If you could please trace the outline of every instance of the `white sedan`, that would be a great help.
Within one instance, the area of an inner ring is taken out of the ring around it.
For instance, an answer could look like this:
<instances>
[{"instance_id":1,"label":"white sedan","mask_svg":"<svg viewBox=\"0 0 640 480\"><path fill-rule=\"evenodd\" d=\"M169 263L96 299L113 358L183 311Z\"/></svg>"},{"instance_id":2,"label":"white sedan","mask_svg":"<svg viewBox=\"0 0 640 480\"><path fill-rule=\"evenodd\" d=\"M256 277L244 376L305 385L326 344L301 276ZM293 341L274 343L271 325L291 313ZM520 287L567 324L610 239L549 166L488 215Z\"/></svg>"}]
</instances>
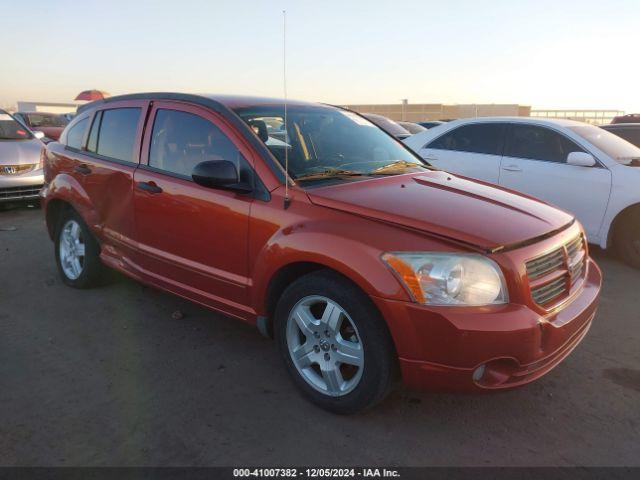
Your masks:
<instances>
[{"instance_id":1,"label":"white sedan","mask_svg":"<svg viewBox=\"0 0 640 480\"><path fill-rule=\"evenodd\" d=\"M550 119L488 117L452 121L407 138L404 142L430 164L443 170L492 183L536 197L573 213L583 225L587 233L588 241L604 248L614 245L628 264L640 268L640 148L598 127L575 121Z\"/></svg>"}]
</instances>

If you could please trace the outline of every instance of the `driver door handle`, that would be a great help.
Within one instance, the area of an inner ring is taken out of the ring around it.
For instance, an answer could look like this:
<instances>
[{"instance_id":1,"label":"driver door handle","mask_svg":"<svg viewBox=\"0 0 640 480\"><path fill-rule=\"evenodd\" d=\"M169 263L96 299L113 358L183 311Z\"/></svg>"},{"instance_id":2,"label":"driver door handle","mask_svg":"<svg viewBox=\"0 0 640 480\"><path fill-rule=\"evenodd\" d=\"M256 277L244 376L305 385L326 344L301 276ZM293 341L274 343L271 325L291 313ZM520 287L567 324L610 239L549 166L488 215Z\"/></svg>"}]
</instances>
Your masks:
<instances>
[{"instance_id":1,"label":"driver door handle","mask_svg":"<svg viewBox=\"0 0 640 480\"><path fill-rule=\"evenodd\" d=\"M506 165L502 167L503 170L515 172L521 172L522 170L521 168L516 165Z\"/></svg>"},{"instance_id":2,"label":"driver door handle","mask_svg":"<svg viewBox=\"0 0 640 480\"><path fill-rule=\"evenodd\" d=\"M137 188L146 192L153 194L157 194L162 192L163 190L162 188L158 186L155 182L151 181L147 182L138 182L136 185Z\"/></svg>"}]
</instances>

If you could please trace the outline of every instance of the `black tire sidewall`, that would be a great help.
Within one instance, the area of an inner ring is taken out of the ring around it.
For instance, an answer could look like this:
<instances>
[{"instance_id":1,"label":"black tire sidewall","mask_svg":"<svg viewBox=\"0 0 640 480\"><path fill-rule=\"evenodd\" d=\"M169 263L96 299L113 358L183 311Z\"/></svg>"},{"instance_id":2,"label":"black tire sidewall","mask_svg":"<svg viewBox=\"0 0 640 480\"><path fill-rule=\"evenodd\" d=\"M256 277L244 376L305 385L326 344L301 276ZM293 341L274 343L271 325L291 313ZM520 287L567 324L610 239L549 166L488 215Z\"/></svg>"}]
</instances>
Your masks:
<instances>
[{"instance_id":1,"label":"black tire sidewall","mask_svg":"<svg viewBox=\"0 0 640 480\"><path fill-rule=\"evenodd\" d=\"M640 212L633 212L625 218L624 222L616 232L615 243L616 250L624 262L632 266L632 267L640 269L640 254L634 246L632 242L640 240Z\"/></svg>"},{"instance_id":2,"label":"black tire sidewall","mask_svg":"<svg viewBox=\"0 0 640 480\"><path fill-rule=\"evenodd\" d=\"M346 279L329 271L320 271L300 278L286 289L277 305L275 316L274 330L277 344L286 366L296 384L306 397L319 406L334 413L345 414L356 413L372 406L386 396L393 382L395 363L394 350L386 324L370 300L361 290ZM329 298L337 303L348 313L358 330L359 336L364 349L364 366L362 376L359 383L354 390L344 396L332 397L322 393L310 386L298 372L290 356L286 338L286 332L289 315L294 306L303 298L312 295L319 295Z\"/></svg>"}]
</instances>

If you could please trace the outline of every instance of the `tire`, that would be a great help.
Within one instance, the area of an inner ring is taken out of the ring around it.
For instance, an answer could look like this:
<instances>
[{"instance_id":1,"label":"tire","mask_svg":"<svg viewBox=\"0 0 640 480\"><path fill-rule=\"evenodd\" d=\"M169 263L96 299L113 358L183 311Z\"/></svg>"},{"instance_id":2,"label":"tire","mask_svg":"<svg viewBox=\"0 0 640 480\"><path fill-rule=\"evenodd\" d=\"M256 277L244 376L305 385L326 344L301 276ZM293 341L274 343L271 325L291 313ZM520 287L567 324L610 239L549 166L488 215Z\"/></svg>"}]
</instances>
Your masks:
<instances>
[{"instance_id":1,"label":"tire","mask_svg":"<svg viewBox=\"0 0 640 480\"><path fill-rule=\"evenodd\" d=\"M640 210L635 210L630 212L621 219L621 223L615 232L614 243L618 254L624 262L635 268L640 269Z\"/></svg>"},{"instance_id":2,"label":"tire","mask_svg":"<svg viewBox=\"0 0 640 480\"><path fill-rule=\"evenodd\" d=\"M290 285L284 292L278 302L275 313L274 330L277 344L287 369L296 385L309 400L324 409L339 414L352 414L365 410L384 399L392 387L397 372L395 351L385 322L366 294L345 278L329 270L321 270L303 276Z\"/></svg>"},{"instance_id":3,"label":"tire","mask_svg":"<svg viewBox=\"0 0 640 480\"><path fill-rule=\"evenodd\" d=\"M60 217L55 236L55 257L59 273L64 283L71 287L83 289L97 286L103 277L104 269L99 257L100 253L100 246L79 214L72 210L66 210ZM78 241L71 242L72 238ZM84 249L84 255L81 254Z\"/></svg>"}]
</instances>

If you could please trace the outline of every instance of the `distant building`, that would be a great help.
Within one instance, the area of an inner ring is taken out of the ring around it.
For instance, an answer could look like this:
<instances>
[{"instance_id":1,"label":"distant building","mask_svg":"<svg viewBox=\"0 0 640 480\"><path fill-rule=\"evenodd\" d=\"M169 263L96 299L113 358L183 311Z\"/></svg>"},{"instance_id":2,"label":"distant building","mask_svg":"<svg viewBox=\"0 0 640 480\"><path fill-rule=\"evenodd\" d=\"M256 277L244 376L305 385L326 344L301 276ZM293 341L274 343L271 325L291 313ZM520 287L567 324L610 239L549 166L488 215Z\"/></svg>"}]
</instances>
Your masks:
<instances>
[{"instance_id":1,"label":"distant building","mask_svg":"<svg viewBox=\"0 0 640 480\"><path fill-rule=\"evenodd\" d=\"M72 113L76 111L78 105L86 102L47 102L25 101L17 101L17 111L24 112L38 112L61 113L59 114L68 113Z\"/></svg>"},{"instance_id":2,"label":"distant building","mask_svg":"<svg viewBox=\"0 0 640 480\"><path fill-rule=\"evenodd\" d=\"M486 116L530 116L531 107L514 104L463 104L457 105L435 104L411 104L407 102L396 104L371 104L345 105L345 107L360 113L374 113L382 115L397 121L407 121L414 122L434 120L445 120Z\"/></svg>"}]
</instances>

